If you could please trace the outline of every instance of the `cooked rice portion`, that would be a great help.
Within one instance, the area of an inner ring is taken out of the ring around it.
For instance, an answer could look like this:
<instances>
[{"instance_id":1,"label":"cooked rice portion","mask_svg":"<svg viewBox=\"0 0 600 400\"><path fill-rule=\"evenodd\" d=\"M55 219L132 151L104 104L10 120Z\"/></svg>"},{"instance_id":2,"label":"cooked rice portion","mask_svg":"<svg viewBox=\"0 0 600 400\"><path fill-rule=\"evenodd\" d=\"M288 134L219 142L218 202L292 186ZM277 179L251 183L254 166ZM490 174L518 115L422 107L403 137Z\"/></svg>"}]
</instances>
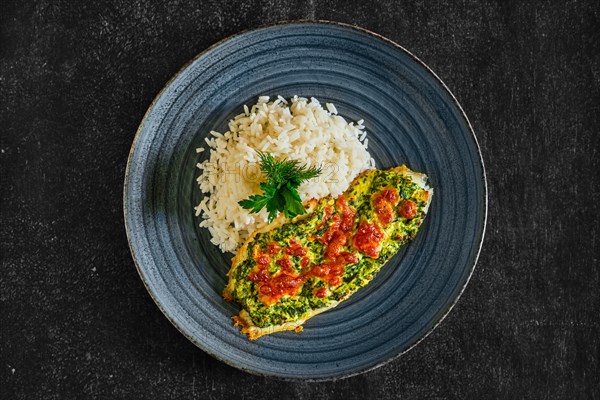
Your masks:
<instances>
[{"instance_id":1,"label":"cooked rice portion","mask_svg":"<svg viewBox=\"0 0 600 400\"><path fill-rule=\"evenodd\" d=\"M364 170L375 167L374 160L367 151L368 138L362 120L349 123L338 114L334 105L327 102L325 110L315 98L308 99L296 96L291 99L291 104L280 96L271 102L268 96L260 96L256 104L249 108L244 104L244 111L229 122L229 130L224 133L210 131L211 138L205 138L210 154L209 158L196 166L202 171L197 181L204 196L199 205L195 207L196 215L203 218L199 226L208 228L212 238L211 242L219 247L223 252L235 252L254 230L267 224L267 213L264 208L259 214L252 214L238 205L238 201L261 192L259 184L263 179L260 171L257 151L270 153L277 158L295 159L308 166L320 166L324 169L320 176L299 186L298 193L303 201L330 195L337 196L343 192L357 175ZM198 148L197 152L201 155L205 148Z\"/></svg>"}]
</instances>

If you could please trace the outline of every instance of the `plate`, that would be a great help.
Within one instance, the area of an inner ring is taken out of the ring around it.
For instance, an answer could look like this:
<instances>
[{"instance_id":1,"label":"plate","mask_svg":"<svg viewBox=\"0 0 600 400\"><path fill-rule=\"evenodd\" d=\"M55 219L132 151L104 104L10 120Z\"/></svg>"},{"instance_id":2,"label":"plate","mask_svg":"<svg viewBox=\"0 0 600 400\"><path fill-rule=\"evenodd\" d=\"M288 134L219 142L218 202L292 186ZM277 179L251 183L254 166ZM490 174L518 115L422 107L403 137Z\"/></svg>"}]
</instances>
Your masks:
<instances>
[{"instance_id":1,"label":"plate","mask_svg":"<svg viewBox=\"0 0 600 400\"><path fill-rule=\"evenodd\" d=\"M487 207L485 172L477 141L465 114L450 91L428 67L402 47L374 33L349 25L321 22L300 22L274 25L238 34L220 42L196 57L177 74L156 97L142 121L132 146L127 166L124 189L125 224L131 251L141 278L158 307L185 336L204 351L230 365L252 373L291 379L333 379L353 375L375 368L410 349L432 331L454 305L473 272L484 235ZM232 255L219 252L192 209L202 198L195 179L199 172L194 165L208 157L208 152L196 154L195 149L202 146L210 130L227 131L227 122L261 95L317 97L321 102L333 102L341 116L354 121L363 119L369 135L369 150L381 169L405 163L412 169L428 174L435 191L430 211L415 240L407 246L382 269L375 280L337 308L308 320L302 333L283 332L250 341L233 327L231 317L239 312L238 304L225 302L221 297Z\"/></svg>"}]
</instances>

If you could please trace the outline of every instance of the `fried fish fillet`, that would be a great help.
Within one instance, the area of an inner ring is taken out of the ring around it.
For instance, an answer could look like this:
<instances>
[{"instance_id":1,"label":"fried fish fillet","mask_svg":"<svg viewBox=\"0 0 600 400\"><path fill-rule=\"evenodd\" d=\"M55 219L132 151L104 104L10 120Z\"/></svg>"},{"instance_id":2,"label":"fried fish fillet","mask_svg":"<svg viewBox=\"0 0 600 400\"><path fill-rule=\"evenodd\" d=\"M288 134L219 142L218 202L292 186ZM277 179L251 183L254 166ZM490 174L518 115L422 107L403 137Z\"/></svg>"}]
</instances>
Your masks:
<instances>
[{"instance_id":1,"label":"fried fish fillet","mask_svg":"<svg viewBox=\"0 0 600 400\"><path fill-rule=\"evenodd\" d=\"M312 198L306 205L307 213L290 221L281 215L268 225L255 231L246 241L233 259L223 297L228 301L234 300L243 307L238 316L232 317L236 326L252 340L271 333L288 330L301 331L303 323L310 318L336 306L371 281L384 264L405 244L414 238L429 208L433 191L428 185L426 175L414 172L403 165L387 170L367 170L355 178L346 191L335 199L330 196L317 200Z\"/></svg>"}]
</instances>

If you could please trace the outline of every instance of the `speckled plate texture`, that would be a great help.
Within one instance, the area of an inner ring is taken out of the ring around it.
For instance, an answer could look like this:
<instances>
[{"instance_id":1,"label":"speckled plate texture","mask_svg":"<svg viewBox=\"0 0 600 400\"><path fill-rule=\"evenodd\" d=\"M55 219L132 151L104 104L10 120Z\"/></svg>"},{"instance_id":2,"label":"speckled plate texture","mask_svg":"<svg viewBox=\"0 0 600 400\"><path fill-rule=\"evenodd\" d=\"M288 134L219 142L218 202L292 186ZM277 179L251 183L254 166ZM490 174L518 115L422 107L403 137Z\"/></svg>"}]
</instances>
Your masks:
<instances>
[{"instance_id":1,"label":"speckled plate texture","mask_svg":"<svg viewBox=\"0 0 600 400\"><path fill-rule=\"evenodd\" d=\"M206 50L184 67L157 96L141 123L130 154L125 178L124 197L125 222L132 254L144 284L163 313L188 338L206 352L231 365L253 373L292 379L333 379L361 373L385 363L416 345L440 322L456 302L473 272L484 235L487 206L485 173L476 138L463 111L445 85L428 67L400 46L376 34L348 25L320 22L300 22L275 25L235 35ZM415 240L400 251L367 286L336 308L309 320L301 333L283 332L250 341L233 327L231 316L239 312L238 304L225 302L221 296L232 254L222 254L199 223L193 209L202 197L195 180L199 172L195 165L208 157L208 152L195 154L211 130L226 131L228 120L240 113L244 104L253 104L259 95L316 97L322 102L333 102L343 117L356 121L362 118L369 134L369 150L381 169L403 164L429 175L435 193L430 211Z\"/></svg>"}]
</instances>

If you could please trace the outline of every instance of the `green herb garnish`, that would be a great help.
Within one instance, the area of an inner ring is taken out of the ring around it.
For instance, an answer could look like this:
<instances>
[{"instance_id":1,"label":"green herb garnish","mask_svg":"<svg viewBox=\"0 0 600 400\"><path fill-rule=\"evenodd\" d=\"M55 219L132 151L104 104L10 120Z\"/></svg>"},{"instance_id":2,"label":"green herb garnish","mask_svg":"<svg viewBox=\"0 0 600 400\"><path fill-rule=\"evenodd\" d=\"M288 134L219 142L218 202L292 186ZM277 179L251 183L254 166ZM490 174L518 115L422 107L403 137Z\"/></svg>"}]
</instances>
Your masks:
<instances>
[{"instance_id":1,"label":"green herb garnish","mask_svg":"<svg viewBox=\"0 0 600 400\"><path fill-rule=\"evenodd\" d=\"M253 195L246 199L239 201L238 204L252 213L258 213L265 206L269 213L268 220L270 223L276 217L278 212L283 212L288 219L291 219L306 212L298 193L296 189L305 181L318 176L323 170L319 167L311 167L301 166L299 162L295 160L277 160L269 153L258 152L260 160L260 168L267 178L266 182L260 183L260 187L263 193L262 195Z\"/></svg>"}]
</instances>

